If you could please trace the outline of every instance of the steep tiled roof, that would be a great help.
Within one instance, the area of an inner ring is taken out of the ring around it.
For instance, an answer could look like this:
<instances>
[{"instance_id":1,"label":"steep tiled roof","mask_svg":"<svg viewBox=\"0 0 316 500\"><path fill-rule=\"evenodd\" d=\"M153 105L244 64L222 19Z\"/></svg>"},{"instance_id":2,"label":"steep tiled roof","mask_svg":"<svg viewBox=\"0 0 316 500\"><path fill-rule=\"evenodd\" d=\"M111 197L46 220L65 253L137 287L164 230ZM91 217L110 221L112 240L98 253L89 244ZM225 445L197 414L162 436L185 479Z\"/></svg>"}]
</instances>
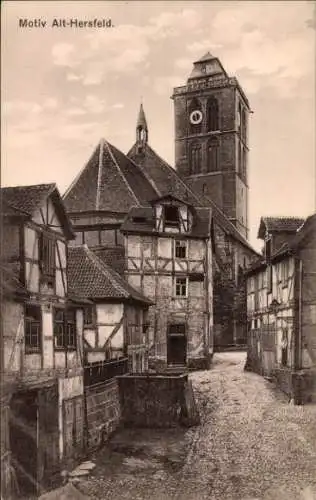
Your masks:
<instances>
[{"instance_id":1,"label":"steep tiled roof","mask_svg":"<svg viewBox=\"0 0 316 500\"><path fill-rule=\"evenodd\" d=\"M122 275L124 274L125 258L125 251L123 246L109 247L99 246L101 247L92 247L91 249L98 257L100 259L113 269L119 274Z\"/></svg>"},{"instance_id":2,"label":"steep tiled roof","mask_svg":"<svg viewBox=\"0 0 316 500\"><path fill-rule=\"evenodd\" d=\"M271 257L271 262L276 262L281 259L286 255L293 252L302 245L304 241L306 236L312 231L316 231L316 213L304 219L295 218L296 221L303 220L303 222L299 225L297 230L292 230L293 235L290 235L288 240L279 248L275 251ZM250 275L255 273L268 265L263 255L254 262L249 267L246 272L246 274ZM293 220L293 218L285 217L281 219ZM296 227L295 226L294 222L292 227Z\"/></svg>"},{"instance_id":3,"label":"steep tiled roof","mask_svg":"<svg viewBox=\"0 0 316 500\"><path fill-rule=\"evenodd\" d=\"M261 217L260 224L258 234L258 238L263 239L266 231L271 232L290 232L294 233L301 227L305 220L304 218L298 217L283 217Z\"/></svg>"},{"instance_id":4,"label":"steep tiled roof","mask_svg":"<svg viewBox=\"0 0 316 500\"><path fill-rule=\"evenodd\" d=\"M9 187L1 188L1 197L4 204L11 207L11 208L16 209L31 215L36 209L40 207L45 200L56 188L56 184L38 184L40 185L21 186Z\"/></svg>"},{"instance_id":5,"label":"steep tiled roof","mask_svg":"<svg viewBox=\"0 0 316 500\"><path fill-rule=\"evenodd\" d=\"M68 257L68 272L69 292L77 297L93 299L115 299L124 301L130 299L150 305L151 301L129 285L124 279L103 261L92 251L86 245L79 247L70 247Z\"/></svg>"},{"instance_id":6,"label":"steep tiled roof","mask_svg":"<svg viewBox=\"0 0 316 500\"><path fill-rule=\"evenodd\" d=\"M63 224L65 233L68 238L72 239L74 236L71 223L66 213L64 204L55 183L43 184L24 186L18 186L1 188L1 202L3 215L11 217L14 216L32 216L36 210L42 207L46 199L50 196L55 206L55 210Z\"/></svg>"},{"instance_id":7,"label":"steep tiled roof","mask_svg":"<svg viewBox=\"0 0 316 500\"><path fill-rule=\"evenodd\" d=\"M137 144L134 145L127 155L133 159L135 163L138 163L145 173L146 172L162 195L171 194L179 198L196 207L210 207L212 210L212 214L215 221L224 231L250 250L255 253L257 253L218 207L212 200L203 195L199 195L186 183L170 165L166 162L147 144L143 147L142 154L137 154Z\"/></svg>"},{"instance_id":8,"label":"steep tiled roof","mask_svg":"<svg viewBox=\"0 0 316 500\"><path fill-rule=\"evenodd\" d=\"M130 211L121 228L121 232L131 232L144 233L146 234L155 232L155 220L153 208L145 207L133 207ZM210 235L211 225L211 213L209 209L205 208L197 208L195 212L194 222L190 234L192 237L205 238Z\"/></svg>"},{"instance_id":9,"label":"steep tiled roof","mask_svg":"<svg viewBox=\"0 0 316 500\"><path fill-rule=\"evenodd\" d=\"M159 194L155 190L138 165L136 165L125 155L116 148L106 141L101 140L87 164L64 195L64 200L66 208L68 212L82 212L98 210L108 210L112 212L127 212L134 205L142 205Z\"/></svg>"}]
</instances>

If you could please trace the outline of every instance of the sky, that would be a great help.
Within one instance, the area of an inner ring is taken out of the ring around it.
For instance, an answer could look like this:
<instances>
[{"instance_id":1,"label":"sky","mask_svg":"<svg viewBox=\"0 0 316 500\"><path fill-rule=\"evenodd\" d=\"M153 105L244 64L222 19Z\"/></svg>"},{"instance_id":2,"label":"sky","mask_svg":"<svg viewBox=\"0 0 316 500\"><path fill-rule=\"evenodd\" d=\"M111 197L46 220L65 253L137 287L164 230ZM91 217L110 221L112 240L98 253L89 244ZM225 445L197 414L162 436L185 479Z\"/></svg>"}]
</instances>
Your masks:
<instances>
[{"instance_id":1,"label":"sky","mask_svg":"<svg viewBox=\"0 0 316 500\"><path fill-rule=\"evenodd\" d=\"M257 233L260 217L266 215L306 216L316 211L315 138L315 62L316 56L315 33L315 3L311 1L169 1L118 2L67 1L6 1L2 2L1 31L1 96L1 185L6 186L56 182L62 194L88 160L100 139L104 138L127 154L134 141L137 115L142 99L149 128L149 143L165 160L174 166L174 125L172 91L175 86L184 85L191 71L193 62L209 51L220 59L228 75L237 77L249 100L253 112L250 116L249 188L250 242L258 249ZM111 27L99 28L59 26L71 19L75 21L111 20ZM29 22L46 23L44 27L21 27L19 19Z\"/></svg>"}]
</instances>

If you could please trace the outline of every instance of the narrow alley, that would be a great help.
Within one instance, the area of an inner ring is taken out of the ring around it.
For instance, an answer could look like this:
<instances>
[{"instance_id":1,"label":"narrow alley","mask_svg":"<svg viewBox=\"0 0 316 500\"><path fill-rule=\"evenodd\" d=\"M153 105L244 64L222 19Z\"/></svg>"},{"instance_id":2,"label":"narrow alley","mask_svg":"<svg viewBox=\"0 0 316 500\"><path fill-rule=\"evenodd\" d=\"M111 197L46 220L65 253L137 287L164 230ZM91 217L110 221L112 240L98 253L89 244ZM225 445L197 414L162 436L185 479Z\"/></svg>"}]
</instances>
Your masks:
<instances>
[{"instance_id":1,"label":"narrow alley","mask_svg":"<svg viewBox=\"0 0 316 500\"><path fill-rule=\"evenodd\" d=\"M312 500L316 499L316 405L295 406L269 382L257 375L243 371L246 353L234 353L215 354L212 370L192 373L191 377L201 413L201 426L189 429L149 430L124 430L115 435L111 442L93 457L97 465L91 478L79 481L78 488L93 499L184 500Z\"/></svg>"}]
</instances>

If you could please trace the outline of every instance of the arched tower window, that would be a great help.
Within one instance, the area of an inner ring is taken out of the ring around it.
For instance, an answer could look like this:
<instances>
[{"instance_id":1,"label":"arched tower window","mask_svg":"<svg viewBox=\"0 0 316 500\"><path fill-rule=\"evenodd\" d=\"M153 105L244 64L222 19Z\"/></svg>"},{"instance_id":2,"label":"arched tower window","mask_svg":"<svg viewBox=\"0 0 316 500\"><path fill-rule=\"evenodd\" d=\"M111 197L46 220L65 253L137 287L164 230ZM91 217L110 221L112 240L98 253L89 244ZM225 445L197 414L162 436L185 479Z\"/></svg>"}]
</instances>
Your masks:
<instances>
[{"instance_id":1,"label":"arched tower window","mask_svg":"<svg viewBox=\"0 0 316 500\"><path fill-rule=\"evenodd\" d=\"M246 141L247 129L247 119L246 112L245 108L242 108L241 117L241 134L244 141Z\"/></svg>"},{"instance_id":2,"label":"arched tower window","mask_svg":"<svg viewBox=\"0 0 316 500\"><path fill-rule=\"evenodd\" d=\"M212 97L208 100L207 107L207 115L208 131L215 131L219 130L219 120L218 103L217 99L213 97Z\"/></svg>"},{"instance_id":3,"label":"arched tower window","mask_svg":"<svg viewBox=\"0 0 316 500\"><path fill-rule=\"evenodd\" d=\"M196 134L201 133L202 129L202 107L200 101L196 98L194 98L191 102L188 109L189 113L189 130L190 134Z\"/></svg>"},{"instance_id":4,"label":"arched tower window","mask_svg":"<svg viewBox=\"0 0 316 500\"><path fill-rule=\"evenodd\" d=\"M246 179L247 173L247 153L246 148L243 148L242 163L242 175L244 179Z\"/></svg>"},{"instance_id":5,"label":"arched tower window","mask_svg":"<svg viewBox=\"0 0 316 500\"><path fill-rule=\"evenodd\" d=\"M146 143L148 138L148 133L146 129L141 126L138 126L136 136L137 142L141 142Z\"/></svg>"},{"instance_id":6,"label":"arched tower window","mask_svg":"<svg viewBox=\"0 0 316 500\"><path fill-rule=\"evenodd\" d=\"M237 130L239 134L241 132L242 116L242 111L241 104L239 101L238 105L237 116Z\"/></svg>"},{"instance_id":7,"label":"arched tower window","mask_svg":"<svg viewBox=\"0 0 316 500\"><path fill-rule=\"evenodd\" d=\"M190 173L191 175L196 174L201 172L202 153L201 146L200 144L196 143L191 146L190 155Z\"/></svg>"},{"instance_id":8,"label":"arched tower window","mask_svg":"<svg viewBox=\"0 0 316 500\"><path fill-rule=\"evenodd\" d=\"M243 148L241 143L239 140L238 149L238 171L239 175L242 175L243 169L243 161L244 163L243 156Z\"/></svg>"},{"instance_id":9,"label":"arched tower window","mask_svg":"<svg viewBox=\"0 0 316 500\"><path fill-rule=\"evenodd\" d=\"M219 142L217 138L213 138L208 144L207 156L208 168L208 172L212 172L220 170L219 169Z\"/></svg>"}]
</instances>

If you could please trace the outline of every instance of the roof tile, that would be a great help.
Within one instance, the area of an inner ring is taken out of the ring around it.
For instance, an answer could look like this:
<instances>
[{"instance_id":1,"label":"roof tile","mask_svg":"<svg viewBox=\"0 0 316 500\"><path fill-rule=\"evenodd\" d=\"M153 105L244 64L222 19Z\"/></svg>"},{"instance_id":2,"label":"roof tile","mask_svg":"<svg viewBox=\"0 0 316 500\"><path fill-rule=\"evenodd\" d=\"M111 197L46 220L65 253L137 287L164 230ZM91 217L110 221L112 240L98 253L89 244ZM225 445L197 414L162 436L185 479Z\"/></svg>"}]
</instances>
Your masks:
<instances>
[{"instance_id":1,"label":"roof tile","mask_svg":"<svg viewBox=\"0 0 316 500\"><path fill-rule=\"evenodd\" d=\"M78 247L70 247L68 257L68 271L69 293L81 298L98 299L116 299L125 300L132 299L150 305L151 301L145 297L139 292L132 287L118 274L85 245Z\"/></svg>"}]
</instances>

